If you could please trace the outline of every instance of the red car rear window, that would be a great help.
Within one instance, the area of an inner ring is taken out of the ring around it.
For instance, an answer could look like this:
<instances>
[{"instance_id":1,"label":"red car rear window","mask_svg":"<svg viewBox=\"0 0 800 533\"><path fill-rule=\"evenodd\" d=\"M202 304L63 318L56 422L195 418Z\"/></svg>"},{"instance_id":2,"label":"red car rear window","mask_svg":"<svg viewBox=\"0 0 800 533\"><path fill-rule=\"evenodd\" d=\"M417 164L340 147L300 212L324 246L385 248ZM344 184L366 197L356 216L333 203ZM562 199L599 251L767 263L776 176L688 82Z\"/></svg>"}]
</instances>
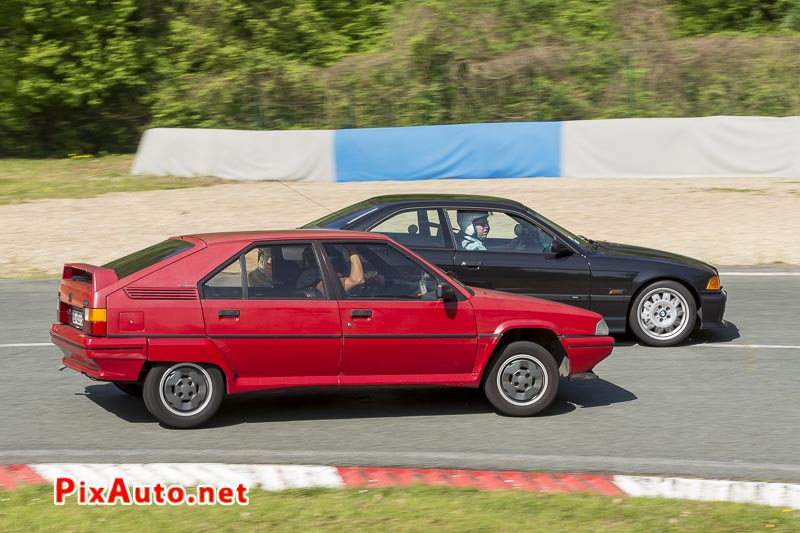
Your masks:
<instances>
[{"instance_id":1,"label":"red car rear window","mask_svg":"<svg viewBox=\"0 0 800 533\"><path fill-rule=\"evenodd\" d=\"M155 264L165 260L194 246L191 242L175 239L170 239L157 244L112 261L101 266L114 270L120 280L121 279Z\"/></svg>"}]
</instances>

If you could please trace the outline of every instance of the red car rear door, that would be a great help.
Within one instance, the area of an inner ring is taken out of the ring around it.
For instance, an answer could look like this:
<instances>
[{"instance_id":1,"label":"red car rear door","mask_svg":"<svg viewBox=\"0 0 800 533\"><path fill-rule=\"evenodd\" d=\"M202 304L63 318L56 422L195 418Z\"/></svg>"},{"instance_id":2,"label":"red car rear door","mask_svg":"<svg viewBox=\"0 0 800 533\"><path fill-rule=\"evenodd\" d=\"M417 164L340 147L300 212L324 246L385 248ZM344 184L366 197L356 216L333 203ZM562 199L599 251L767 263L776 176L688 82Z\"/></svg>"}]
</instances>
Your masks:
<instances>
[{"instance_id":1,"label":"red car rear door","mask_svg":"<svg viewBox=\"0 0 800 533\"><path fill-rule=\"evenodd\" d=\"M201 287L203 311L207 334L234 367L238 386L246 388L299 385L332 385L337 383L341 353L342 335L337 302L327 296L325 288L318 292L297 291L296 280L304 266L317 261L310 242L253 245L209 277Z\"/></svg>"}]
</instances>

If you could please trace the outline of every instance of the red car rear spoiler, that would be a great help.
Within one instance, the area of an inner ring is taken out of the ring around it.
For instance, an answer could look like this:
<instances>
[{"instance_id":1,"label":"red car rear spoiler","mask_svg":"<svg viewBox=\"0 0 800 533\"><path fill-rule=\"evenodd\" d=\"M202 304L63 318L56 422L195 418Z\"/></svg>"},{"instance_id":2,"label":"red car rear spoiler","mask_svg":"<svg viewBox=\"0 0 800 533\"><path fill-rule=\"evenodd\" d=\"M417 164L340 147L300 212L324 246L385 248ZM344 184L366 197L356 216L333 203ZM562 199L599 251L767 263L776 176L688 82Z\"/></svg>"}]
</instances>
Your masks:
<instances>
[{"instance_id":1,"label":"red car rear spoiler","mask_svg":"<svg viewBox=\"0 0 800 533\"><path fill-rule=\"evenodd\" d=\"M118 280L118 276L114 270L83 263L65 263L61 280L66 281L70 281L91 285L93 293L101 289L110 285Z\"/></svg>"}]
</instances>

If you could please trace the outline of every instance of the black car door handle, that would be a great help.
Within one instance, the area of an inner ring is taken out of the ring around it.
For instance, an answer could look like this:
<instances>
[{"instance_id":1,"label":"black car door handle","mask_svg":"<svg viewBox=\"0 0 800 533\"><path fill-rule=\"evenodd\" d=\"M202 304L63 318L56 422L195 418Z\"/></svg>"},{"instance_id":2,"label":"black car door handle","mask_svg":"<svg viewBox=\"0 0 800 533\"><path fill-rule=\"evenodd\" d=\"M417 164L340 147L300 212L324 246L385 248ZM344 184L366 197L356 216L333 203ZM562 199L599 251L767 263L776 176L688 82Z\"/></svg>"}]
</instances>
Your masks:
<instances>
[{"instance_id":1,"label":"black car door handle","mask_svg":"<svg viewBox=\"0 0 800 533\"><path fill-rule=\"evenodd\" d=\"M370 318L372 315L372 310L351 310L351 317L354 318Z\"/></svg>"},{"instance_id":2,"label":"black car door handle","mask_svg":"<svg viewBox=\"0 0 800 533\"><path fill-rule=\"evenodd\" d=\"M240 310L220 309L218 313L219 318L238 318L240 315Z\"/></svg>"},{"instance_id":3,"label":"black car door handle","mask_svg":"<svg viewBox=\"0 0 800 533\"><path fill-rule=\"evenodd\" d=\"M461 261L461 266L466 268L469 269L478 269L482 266L482 262L480 261Z\"/></svg>"}]
</instances>

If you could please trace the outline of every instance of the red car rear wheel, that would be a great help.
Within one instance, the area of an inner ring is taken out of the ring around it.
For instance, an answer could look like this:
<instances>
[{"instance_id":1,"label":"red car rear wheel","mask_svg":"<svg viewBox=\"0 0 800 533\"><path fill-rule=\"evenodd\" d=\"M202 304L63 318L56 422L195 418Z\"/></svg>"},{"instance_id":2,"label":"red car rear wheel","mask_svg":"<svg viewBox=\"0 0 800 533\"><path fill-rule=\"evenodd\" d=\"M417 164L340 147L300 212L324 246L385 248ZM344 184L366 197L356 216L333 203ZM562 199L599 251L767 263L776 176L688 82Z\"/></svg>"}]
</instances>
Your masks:
<instances>
[{"instance_id":1,"label":"red car rear wheel","mask_svg":"<svg viewBox=\"0 0 800 533\"><path fill-rule=\"evenodd\" d=\"M181 429L192 428L202 425L214 415L221 404L224 393L224 380L220 370L212 366L203 366L193 363L177 363L170 365L159 365L152 368L148 373L144 383L143 396L148 411L165 426Z\"/></svg>"}]
</instances>

